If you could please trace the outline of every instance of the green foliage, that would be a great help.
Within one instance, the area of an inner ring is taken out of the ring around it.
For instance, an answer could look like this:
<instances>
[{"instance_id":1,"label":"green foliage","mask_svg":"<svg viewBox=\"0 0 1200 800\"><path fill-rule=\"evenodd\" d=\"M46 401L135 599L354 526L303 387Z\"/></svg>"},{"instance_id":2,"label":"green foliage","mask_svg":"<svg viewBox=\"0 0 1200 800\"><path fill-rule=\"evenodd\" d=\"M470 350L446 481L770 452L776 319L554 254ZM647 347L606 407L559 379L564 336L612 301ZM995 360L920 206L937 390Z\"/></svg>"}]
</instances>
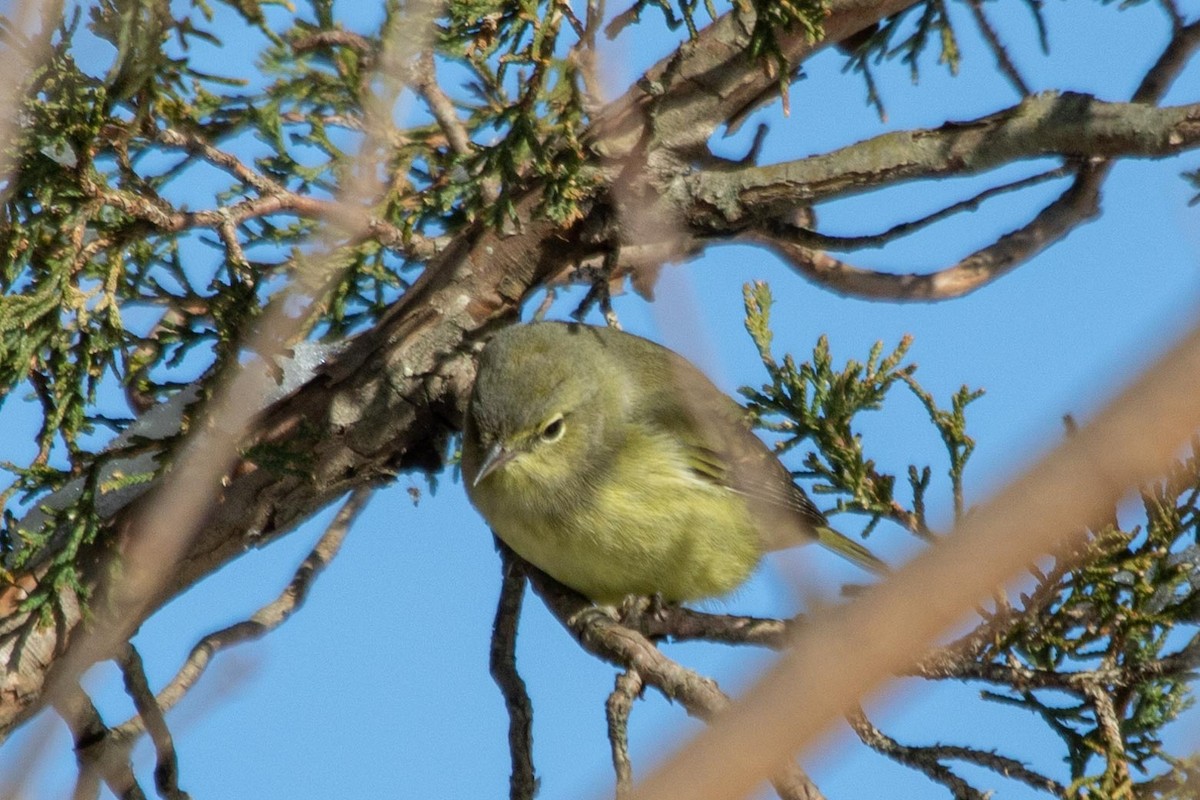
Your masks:
<instances>
[{"instance_id":1,"label":"green foliage","mask_svg":"<svg viewBox=\"0 0 1200 800\"><path fill-rule=\"evenodd\" d=\"M1162 728L1193 703L1189 683L1200 656L1200 594L1197 499L1200 495L1200 438L1187 457L1176 463L1165 479L1142 490L1138 524L1121 526L1116 512L1092 530L1082 553L1071 555L1082 565L1071 570L1057 564L1045 573L1035 572L1036 584L1024 598L1026 612L982 653L982 663L1027 671L1026 685L1003 692L988 691L984 697L1028 709L1038 715L1065 742L1072 781L1070 797L1148 796L1135 786L1129 768L1147 774L1166 763L1168 777L1182 778L1187 765L1175 762L1163 749ZM1095 699L1107 697L1111 710Z\"/></svg>"},{"instance_id":2,"label":"green foliage","mask_svg":"<svg viewBox=\"0 0 1200 800\"><path fill-rule=\"evenodd\" d=\"M771 382L760 389L742 388L752 414L760 426L783 436L778 448L785 452L807 441L814 447L804 458L803 476L818 479L814 492L836 496L836 511L868 515L868 532L883 519L889 519L922 536L929 535L924 515L924 494L931 477L930 467L909 466L908 473L912 497L911 511L895 496L895 477L881 473L864 453L860 435L853 430L854 419L861 412L880 409L893 385L904 384L920 399L947 449L957 513L962 514L962 475L975 443L965 432L965 409L983 393L962 388L952 397L950 410L942 410L913 377L917 365L902 363L912 342L907 336L885 357L882 343L875 343L865 364L851 360L840 370L834 367L828 341L822 336L813 352L812 360L799 364L788 354L780 361L772 355L770 324L771 294L766 284L756 283L745 287L746 326L756 345Z\"/></svg>"},{"instance_id":3,"label":"green foliage","mask_svg":"<svg viewBox=\"0 0 1200 800\"><path fill-rule=\"evenodd\" d=\"M793 68L783 52L779 42L779 34L802 30L810 41L818 41L823 35L823 19L829 12L829 0L748 0L754 11L754 21L748 48L750 55L764 60L777 73L779 90L784 103L785 113L788 109L788 87L795 77ZM739 4L734 7L740 9L743 5Z\"/></svg>"},{"instance_id":4,"label":"green foliage","mask_svg":"<svg viewBox=\"0 0 1200 800\"><path fill-rule=\"evenodd\" d=\"M802 30L810 41L818 41L823 35L823 21L829 12L829 0L733 0L733 10L744 17L752 16L753 22L747 49L749 55L762 61L765 68L773 71L778 78L778 87L786 110L788 106L788 88L795 77L794 70L783 51L779 41L780 34ZM700 0L637 0L630 8L615 18L605 30L611 38L631 22L639 20L643 10L652 6L661 12L669 28L673 30L685 25L691 39L698 35L697 15L701 5ZM716 19L719 13L711 0L704 0L703 6L710 19Z\"/></svg>"},{"instance_id":5,"label":"green foliage","mask_svg":"<svg viewBox=\"0 0 1200 800\"><path fill-rule=\"evenodd\" d=\"M582 22L575 18L566 4L551 1L498 3L474 1L449 4L449 19L439 38L446 57L459 61L471 71L467 87L474 100L461 103L468 132L498 131L500 138L484 147L473 135L471 152L450 154L450 165L459 169L466 182L452 172L445 191L437 193L436 214L454 213L467 222L479 218L500 226L512 218L512 199L535 182L547 188L545 210L555 220L566 222L584 213L579 205L593 190L581 170L585 155L580 136L588 121L583 76L570 50L585 36ZM564 27L572 31L572 43L565 43Z\"/></svg>"},{"instance_id":6,"label":"green foliage","mask_svg":"<svg viewBox=\"0 0 1200 800\"><path fill-rule=\"evenodd\" d=\"M1062 740L1071 783L1055 793L1067 798L1185 797L1196 778L1196 763L1173 758L1163 747L1163 729L1193 703L1190 685L1200 658L1200 444L1197 437L1188 456L1176 463L1164 479L1141 490L1139 510L1096 521L1079 552L1066 553L1045 571L1032 566L1033 581L1014 608L1004 597L962 641L975 644L949 656L929 678L984 682L983 698L1028 710ZM761 356L769 381L759 389L742 389L758 425L783 436L778 446L785 451L809 443L800 476L818 479L815 492L837 496L835 510L869 514L868 531L885 518L936 542L925 523L925 493L930 483L930 467L909 466L910 504L894 495L895 477L881 473L866 453L853 424L858 413L880 409L892 387L902 383L919 399L946 448L955 518L968 514L963 498L963 472L976 444L966 431L965 410L983 392L961 387L944 410L915 380L915 365L902 363L911 341L906 338L887 356L877 343L864 364L853 361L835 369L826 339L820 339L808 363L773 356L770 323L771 294L765 283L745 287L746 326ZM1133 517L1132 524L1122 526L1119 516Z\"/></svg>"},{"instance_id":7,"label":"green foliage","mask_svg":"<svg viewBox=\"0 0 1200 800\"><path fill-rule=\"evenodd\" d=\"M41 624L50 624L63 591L68 590L81 600L87 600L88 592L81 579L80 566L75 562L81 548L96 541L101 531L103 519L96 509L98 471L93 471L86 478L78 480L77 497L68 504L40 506L45 522L37 531L18 525L11 514L5 513L5 527L0 532L0 552L5 558L4 566L0 567L0 581L14 584L16 574L36 566L42 573L37 584L20 605L20 610L35 612ZM18 474L19 482L36 489L47 476L36 474L47 471L45 467L36 466L30 469L8 468Z\"/></svg>"},{"instance_id":8,"label":"green foliage","mask_svg":"<svg viewBox=\"0 0 1200 800\"><path fill-rule=\"evenodd\" d=\"M872 65L897 58L909 67L911 78L915 84L920 77L920 59L934 40L939 46L938 64L945 64L952 74L957 74L960 54L956 35L951 22L945 0L926 0L885 20L881 24L863 32L849 52L849 59L844 69L861 73L866 83L868 104L875 106L881 118L886 118L884 105L872 72Z\"/></svg>"}]
</instances>

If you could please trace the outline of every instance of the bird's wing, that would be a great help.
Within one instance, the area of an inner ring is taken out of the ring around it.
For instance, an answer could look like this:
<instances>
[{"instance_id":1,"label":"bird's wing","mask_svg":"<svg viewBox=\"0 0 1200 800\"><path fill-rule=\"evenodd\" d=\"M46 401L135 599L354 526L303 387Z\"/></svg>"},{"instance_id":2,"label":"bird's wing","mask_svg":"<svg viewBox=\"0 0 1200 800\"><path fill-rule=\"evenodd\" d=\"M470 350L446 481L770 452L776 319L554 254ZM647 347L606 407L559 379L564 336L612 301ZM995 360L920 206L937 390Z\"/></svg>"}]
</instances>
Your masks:
<instances>
[{"instance_id":1,"label":"bird's wing","mask_svg":"<svg viewBox=\"0 0 1200 800\"><path fill-rule=\"evenodd\" d=\"M770 550L787 548L816 539L821 545L867 570L879 574L887 574L888 567L859 542L837 531L802 489L794 483L790 473L764 443L750 431L744 420L733 422L727 434L715 434L722 438L725 450L717 452L702 447L703 459L689 459L694 463L703 463L708 471L698 473L709 476L746 497L764 548ZM716 463L724 467L719 474L708 465Z\"/></svg>"},{"instance_id":2,"label":"bird's wing","mask_svg":"<svg viewBox=\"0 0 1200 800\"><path fill-rule=\"evenodd\" d=\"M886 566L857 542L836 531L803 490L794 483L791 474L768 446L752 431L743 409L690 363L668 349L643 339L625 336L612 338L611 345L626 350L617 356L623 364L641 372L637 383L650 388L631 412L643 424L669 433L678 441L689 468L701 478L739 493L746 498L764 550L781 549L815 541L861 566L876 573L886 571Z\"/></svg>"}]
</instances>

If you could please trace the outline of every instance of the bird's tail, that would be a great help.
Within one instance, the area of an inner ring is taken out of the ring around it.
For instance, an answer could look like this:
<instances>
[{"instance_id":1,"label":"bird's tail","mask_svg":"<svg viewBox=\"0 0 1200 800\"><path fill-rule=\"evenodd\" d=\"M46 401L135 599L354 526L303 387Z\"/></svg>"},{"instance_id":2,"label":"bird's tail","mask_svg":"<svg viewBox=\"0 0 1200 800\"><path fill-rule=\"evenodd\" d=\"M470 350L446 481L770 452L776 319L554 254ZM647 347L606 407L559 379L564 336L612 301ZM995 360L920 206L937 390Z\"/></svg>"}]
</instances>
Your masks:
<instances>
[{"instance_id":1,"label":"bird's tail","mask_svg":"<svg viewBox=\"0 0 1200 800\"><path fill-rule=\"evenodd\" d=\"M865 546L828 526L816 526L818 541L821 545L864 569L879 575L885 575L889 573L890 569L887 564L872 554Z\"/></svg>"}]
</instances>

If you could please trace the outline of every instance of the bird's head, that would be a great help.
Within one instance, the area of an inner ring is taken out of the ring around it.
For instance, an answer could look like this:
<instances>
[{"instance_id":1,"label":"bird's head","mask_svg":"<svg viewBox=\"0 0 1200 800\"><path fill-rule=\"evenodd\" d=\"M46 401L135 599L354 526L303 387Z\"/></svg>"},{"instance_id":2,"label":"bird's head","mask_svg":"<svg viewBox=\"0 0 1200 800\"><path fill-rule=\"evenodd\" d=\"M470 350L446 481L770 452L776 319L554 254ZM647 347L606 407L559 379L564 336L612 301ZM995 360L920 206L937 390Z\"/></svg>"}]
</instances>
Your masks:
<instances>
[{"instance_id":1,"label":"bird's head","mask_svg":"<svg viewBox=\"0 0 1200 800\"><path fill-rule=\"evenodd\" d=\"M549 494L587 478L604 452L606 439L623 410L619 371L613 370L602 346L586 327L559 323L542 323L509 328L496 335L483 351L465 425L463 468L468 487L473 490L488 483Z\"/></svg>"}]
</instances>

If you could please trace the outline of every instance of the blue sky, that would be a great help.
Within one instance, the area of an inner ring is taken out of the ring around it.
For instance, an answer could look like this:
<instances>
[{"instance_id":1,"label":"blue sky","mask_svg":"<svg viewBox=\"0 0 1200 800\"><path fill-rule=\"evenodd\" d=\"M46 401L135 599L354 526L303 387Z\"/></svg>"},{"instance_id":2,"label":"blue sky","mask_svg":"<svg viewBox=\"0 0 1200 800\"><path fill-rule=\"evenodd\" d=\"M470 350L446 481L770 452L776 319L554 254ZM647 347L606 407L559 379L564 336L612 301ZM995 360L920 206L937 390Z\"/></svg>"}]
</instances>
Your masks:
<instances>
[{"instance_id":1,"label":"blue sky","mask_svg":"<svg viewBox=\"0 0 1200 800\"><path fill-rule=\"evenodd\" d=\"M265 640L220 655L199 687L170 717L180 757L181 785L195 797L500 797L506 793L508 765L503 704L487 673L488 640L500 573L488 529L468 505L459 484L446 475L431 494L420 477L404 477L374 499L301 613ZM1104 216L999 282L962 299L938 304L887 304L844 299L803 281L767 252L743 246L714 247L699 261L665 270L654 307L630 293L615 303L625 328L664 341L696 360L727 391L763 380L751 342L741 327L741 286L749 280L768 280L774 290L776 347L804 358L821 334L828 335L836 360L863 359L876 339L890 346L910 332L920 381L943 403L962 384L988 390L967 414L979 446L967 471L967 500L978 500L1061 437L1063 413L1085 418L1193 320L1200 295L1200 224L1180 171L1200 167L1200 155L1169 162L1130 162L1117 167L1104 190ZM881 132L974 118L1017 102L978 40L964 5L951 6L963 43L962 75L953 79L927 55L918 86L899 63L877 70L890 118L883 124L865 103L861 79L841 72L842 57L828 52L805 65L806 78L792 88L790 119L775 105L758 112L736 137L713 144L722 154L742 153L759 119L772 127L763 160L782 160L825 151ZM615 671L582 653L535 598L528 600L517 657L535 704L535 754L545 799L606 796L611 783L603 705ZM1095 3L1047 3L1051 55L1038 52L1031 19L1018 2L986 4L1031 85L1125 99L1157 53L1167 29L1154 3L1122 11ZM145 625L137 640L155 688L169 679L199 636L247 616L278 593L332 515L331 509L276 545L250 554L180 598ZM902 742L989 745L1062 777L1057 741L1021 712L976 701L977 689L903 681L872 708L874 721ZM1000 199L885 250L853 255L854 262L899 272L943 266L1023 223L1063 186L1057 182ZM902 473L908 463L932 464L931 518L945 526L950 510L941 444L914 399L897 390L885 410L861 419L865 448L883 469ZM985 185L1037 172L1043 165L1024 162L975 181L913 184L821 206L817 213L829 233L868 233L936 209ZM898 799L949 796L920 776L866 751L845 729L803 762L830 799L885 795ZM803 579L802 593L834 593L840 581L861 577L833 557L808 549L776 556L746 588L710 608L739 613L786 615L797 607L791 575ZM75 771L68 738L60 721L43 716L0 750L0 776L24 771L29 745L45 734L33 797L67 797ZM634 711L631 736L636 775L697 728L682 712L650 691ZM737 692L770 657L757 651L694 644L664 646L667 653ZM668 51L675 38L652 24L608 49L613 88ZM121 721L131 712L113 668L101 666L88 678L105 719ZM916 544L903 533L882 527L871 540L886 557L900 561ZM1194 102L1200 94L1200 68L1193 62L1165 102ZM1200 744L1200 719L1190 715L1171 732L1180 754ZM1005 799L1040 796L1002 778L979 782ZM3 410L4 431L31 430L28 414L11 401ZM151 750L137 750L139 773L150 787ZM1189 20L1200 14L1200 2L1181 3ZM671 319L703 317L684 331ZM13 459L15 443L4 441L0 457ZM573 304L561 300L552 315L565 316ZM418 505L404 489L421 489Z\"/></svg>"}]
</instances>

